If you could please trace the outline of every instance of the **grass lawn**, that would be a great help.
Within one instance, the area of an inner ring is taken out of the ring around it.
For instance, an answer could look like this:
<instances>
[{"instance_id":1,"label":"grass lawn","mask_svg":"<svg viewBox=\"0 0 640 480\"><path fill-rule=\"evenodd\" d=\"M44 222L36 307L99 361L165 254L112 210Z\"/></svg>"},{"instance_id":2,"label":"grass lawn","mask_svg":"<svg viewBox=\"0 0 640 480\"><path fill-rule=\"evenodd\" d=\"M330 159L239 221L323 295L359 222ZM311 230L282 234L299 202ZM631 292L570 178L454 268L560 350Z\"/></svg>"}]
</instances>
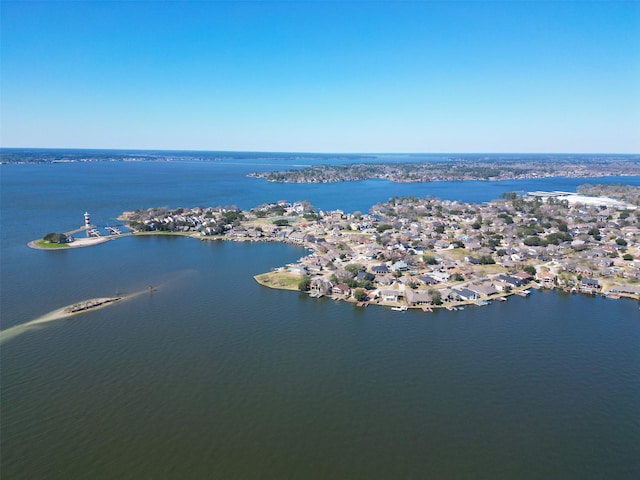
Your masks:
<instances>
[{"instance_id":1,"label":"grass lawn","mask_svg":"<svg viewBox=\"0 0 640 480\"><path fill-rule=\"evenodd\" d=\"M261 285L272 288L291 290L298 290L298 283L302 280L302 276L285 271L275 271L254 276L254 279Z\"/></svg>"},{"instance_id":2,"label":"grass lawn","mask_svg":"<svg viewBox=\"0 0 640 480\"><path fill-rule=\"evenodd\" d=\"M40 240L36 242L35 242L38 247L49 249L58 249L69 248L69 245L64 243L56 243L48 242L44 240Z\"/></svg>"}]
</instances>

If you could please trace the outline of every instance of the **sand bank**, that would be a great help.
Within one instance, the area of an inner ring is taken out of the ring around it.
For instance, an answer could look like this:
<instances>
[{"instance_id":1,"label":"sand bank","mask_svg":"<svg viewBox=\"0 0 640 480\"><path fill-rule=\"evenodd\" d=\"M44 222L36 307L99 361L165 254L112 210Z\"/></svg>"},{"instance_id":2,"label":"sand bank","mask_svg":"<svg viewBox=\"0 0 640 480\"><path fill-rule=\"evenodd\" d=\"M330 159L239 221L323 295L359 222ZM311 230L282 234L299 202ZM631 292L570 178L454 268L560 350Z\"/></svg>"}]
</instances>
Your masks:
<instances>
[{"instance_id":1,"label":"sand bank","mask_svg":"<svg viewBox=\"0 0 640 480\"><path fill-rule=\"evenodd\" d=\"M104 297L85 300L81 302L76 303L57 309L28 322L11 327L5 330L0 331L0 344L41 325L54 321L68 318L99 309L130 299L148 292L148 288L128 295L113 297Z\"/></svg>"}]
</instances>

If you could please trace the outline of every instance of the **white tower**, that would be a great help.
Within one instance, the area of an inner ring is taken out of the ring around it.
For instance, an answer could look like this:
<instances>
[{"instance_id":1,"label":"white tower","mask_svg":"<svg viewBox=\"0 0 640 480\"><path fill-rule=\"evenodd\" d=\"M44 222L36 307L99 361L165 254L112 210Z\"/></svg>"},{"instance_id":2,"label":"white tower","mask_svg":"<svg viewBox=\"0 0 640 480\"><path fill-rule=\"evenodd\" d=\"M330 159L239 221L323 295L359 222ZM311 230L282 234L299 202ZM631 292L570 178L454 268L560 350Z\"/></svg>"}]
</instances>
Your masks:
<instances>
[{"instance_id":1,"label":"white tower","mask_svg":"<svg viewBox=\"0 0 640 480\"><path fill-rule=\"evenodd\" d=\"M84 224L85 228L87 231L87 236L91 236L89 232L91 224L90 223L90 214L87 212L85 212L84 217Z\"/></svg>"}]
</instances>

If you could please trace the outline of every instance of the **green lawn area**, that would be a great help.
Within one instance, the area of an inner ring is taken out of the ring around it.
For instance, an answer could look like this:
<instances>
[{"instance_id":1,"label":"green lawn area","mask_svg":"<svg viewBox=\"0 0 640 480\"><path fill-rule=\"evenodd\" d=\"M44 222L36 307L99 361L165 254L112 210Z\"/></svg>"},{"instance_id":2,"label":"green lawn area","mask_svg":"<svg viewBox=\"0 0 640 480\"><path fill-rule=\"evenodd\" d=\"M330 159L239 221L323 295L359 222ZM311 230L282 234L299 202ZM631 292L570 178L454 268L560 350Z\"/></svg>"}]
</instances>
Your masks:
<instances>
[{"instance_id":1,"label":"green lawn area","mask_svg":"<svg viewBox=\"0 0 640 480\"><path fill-rule=\"evenodd\" d=\"M302 280L302 276L285 271L275 271L254 276L254 279L261 285L272 288L291 290L298 290L298 283Z\"/></svg>"},{"instance_id":2,"label":"green lawn area","mask_svg":"<svg viewBox=\"0 0 640 480\"><path fill-rule=\"evenodd\" d=\"M60 249L69 248L69 245L64 243L56 243L48 242L44 240L40 240L35 242L38 247L49 249Z\"/></svg>"}]
</instances>

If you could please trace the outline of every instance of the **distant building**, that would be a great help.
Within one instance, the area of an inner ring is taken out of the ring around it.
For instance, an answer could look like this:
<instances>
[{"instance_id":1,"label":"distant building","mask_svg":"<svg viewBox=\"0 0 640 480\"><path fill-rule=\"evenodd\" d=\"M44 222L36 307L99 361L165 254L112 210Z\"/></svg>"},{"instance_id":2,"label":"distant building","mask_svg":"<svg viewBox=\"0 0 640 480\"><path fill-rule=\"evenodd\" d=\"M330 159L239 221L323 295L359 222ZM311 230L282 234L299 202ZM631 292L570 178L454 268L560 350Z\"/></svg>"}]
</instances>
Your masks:
<instances>
[{"instance_id":1,"label":"distant building","mask_svg":"<svg viewBox=\"0 0 640 480\"><path fill-rule=\"evenodd\" d=\"M550 192L540 191L534 191L532 192L528 192L526 196L529 199L534 199L538 198L546 202L550 198L554 198L561 201L566 200L570 205L581 204L588 206L614 208L618 210L635 210L637 207L633 205L614 199L606 197L598 197L582 195L570 192L554 191Z\"/></svg>"}]
</instances>

